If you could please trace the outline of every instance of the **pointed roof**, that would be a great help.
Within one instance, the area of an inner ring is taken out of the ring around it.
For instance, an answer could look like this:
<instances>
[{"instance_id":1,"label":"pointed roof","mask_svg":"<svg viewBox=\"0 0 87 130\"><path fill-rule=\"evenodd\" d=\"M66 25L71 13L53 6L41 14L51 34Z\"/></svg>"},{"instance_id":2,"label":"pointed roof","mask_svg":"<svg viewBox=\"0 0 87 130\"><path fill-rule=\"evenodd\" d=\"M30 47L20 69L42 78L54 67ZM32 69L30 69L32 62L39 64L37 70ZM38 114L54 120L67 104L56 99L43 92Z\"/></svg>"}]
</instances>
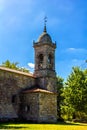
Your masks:
<instances>
[{"instance_id":1,"label":"pointed roof","mask_svg":"<svg viewBox=\"0 0 87 130\"><path fill-rule=\"evenodd\" d=\"M42 31L46 33L47 32L46 25L44 25L44 31Z\"/></svg>"},{"instance_id":2,"label":"pointed roof","mask_svg":"<svg viewBox=\"0 0 87 130\"><path fill-rule=\"evenodd\" d=\"M45 32L43 32L39 37L38 42L41 43L52 43L52 40L49 34Z\"/></svg>"},{"instance_id":3,"label":"pointed roof","mask_svg":"<svg viewBox=\"0 0 87 130\"><path fill-rule=\"evenodd\" d=\"M33 46L34 48L40 46L45 45L49 45L54 48L56 48L56 43L57 42L53 43L51 37L47 32L46 21L47 23L47 18L45 16L44 21L44 28L42 33L39 37L37 41L38 42L33 41Z\"/></svg>"},{"instance_id":4,"label":"pointed roof","mask_svg":"<svg viewBox=\"0 0 87 130\"><path fill-rule=\"evenodd\" d=\"M44 27L43 33L39 36L38 41L40 43L52 43L52 41L51 36L47 33L46 24Z\"/></svg>"}]
</instances>

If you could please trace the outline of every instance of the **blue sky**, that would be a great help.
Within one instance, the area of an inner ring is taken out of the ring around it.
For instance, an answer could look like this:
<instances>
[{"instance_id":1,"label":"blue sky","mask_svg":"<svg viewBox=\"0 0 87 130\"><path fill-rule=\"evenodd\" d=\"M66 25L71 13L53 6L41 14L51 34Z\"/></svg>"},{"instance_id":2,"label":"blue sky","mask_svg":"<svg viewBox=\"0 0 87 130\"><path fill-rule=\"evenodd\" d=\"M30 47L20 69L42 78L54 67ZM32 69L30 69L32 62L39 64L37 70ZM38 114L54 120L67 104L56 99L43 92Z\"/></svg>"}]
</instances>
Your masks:
<instances>
[{"instance_id":1,"label":"blue sky","mask_svg":"<svg viewBox=\"0 0 87 130\"><path fill-rule=\"evenodd\" d=\"M67 77L70 73L72 69L72 66L81 66L82 68L86 67L86 65L85 61L87 58L87 0L53 0L55 1L47 0L0 0L0 64L8 59L12 62L19 62L19 66L29 68L31 72L34 69L32 69L34 62L34 50L32 46L33 46L33 40L37 41L38 38L43 31L44 21L44 17L47 16L48 18L47 27L47 31L50 35L54 43L56 41L57 45L56 54L56 69L57 75L58 75L66 79Z\"/></svg>"}]
</instances>

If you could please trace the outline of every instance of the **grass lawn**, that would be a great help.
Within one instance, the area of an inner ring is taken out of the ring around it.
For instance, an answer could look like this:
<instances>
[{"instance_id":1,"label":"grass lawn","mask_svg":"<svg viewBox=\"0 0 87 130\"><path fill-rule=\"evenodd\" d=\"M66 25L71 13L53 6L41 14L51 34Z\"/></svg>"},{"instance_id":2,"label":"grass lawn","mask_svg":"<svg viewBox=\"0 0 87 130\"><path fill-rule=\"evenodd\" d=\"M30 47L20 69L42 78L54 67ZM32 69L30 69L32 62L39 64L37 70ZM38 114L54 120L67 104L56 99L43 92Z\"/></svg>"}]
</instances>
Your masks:
<instances>
[{"instance_id":1,"label":"grass lawn","mask_svg":"<svg viewBox=\"0 0 87 130\"><path fill-rule=\"evenodd\" d=\"M65 123L51 124L32 124L24 123L26 124L22 123L0 123L0 129L4 129L2 130L7 129L11 130L10 129L12 130L17 129L21 130L19 129L24 130L87 130L87 124L79 123Z\"/></svg>"}]
</instances>

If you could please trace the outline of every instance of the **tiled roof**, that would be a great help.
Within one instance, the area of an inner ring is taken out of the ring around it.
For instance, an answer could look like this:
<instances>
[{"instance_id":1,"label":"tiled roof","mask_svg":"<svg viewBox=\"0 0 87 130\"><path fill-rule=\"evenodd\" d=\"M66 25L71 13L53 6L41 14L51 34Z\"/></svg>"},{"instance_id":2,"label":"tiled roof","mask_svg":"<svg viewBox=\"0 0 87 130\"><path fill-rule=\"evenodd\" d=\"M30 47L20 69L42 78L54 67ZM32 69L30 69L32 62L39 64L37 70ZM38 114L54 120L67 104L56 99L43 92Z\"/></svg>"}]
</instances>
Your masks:
<instances>
[{"instance_id":1,"label":"tiled roof","mask_svg":"<svg viewBox=\"0 0 87 130\"><path fill-rule=\"evenodd\" d=\"M30 73L24 72L12 69L4 67L0 67L0 70L6 71L19 74L31 77L35 78L34 77L32 73Z\"/></svg>"}]
</instances>

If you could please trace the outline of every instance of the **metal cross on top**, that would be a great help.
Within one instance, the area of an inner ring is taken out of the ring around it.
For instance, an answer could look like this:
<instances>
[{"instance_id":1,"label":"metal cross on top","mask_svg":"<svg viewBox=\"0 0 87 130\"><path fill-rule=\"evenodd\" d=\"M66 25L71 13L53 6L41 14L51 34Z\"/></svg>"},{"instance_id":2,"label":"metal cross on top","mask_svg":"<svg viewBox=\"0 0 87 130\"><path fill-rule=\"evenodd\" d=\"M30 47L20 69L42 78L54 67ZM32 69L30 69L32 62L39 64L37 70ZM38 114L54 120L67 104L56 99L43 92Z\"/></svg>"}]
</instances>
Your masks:
<instances>
[{"instance_id":1,"label":"metal cross on top","mask_svg":"<svg viewBox=\"0 0 87 130\"><path fill-rule=\"evenodd\" d=\"M44 25L46 25L47 19L46 15L44 18Z\"/></svg>"}]
</instances>

